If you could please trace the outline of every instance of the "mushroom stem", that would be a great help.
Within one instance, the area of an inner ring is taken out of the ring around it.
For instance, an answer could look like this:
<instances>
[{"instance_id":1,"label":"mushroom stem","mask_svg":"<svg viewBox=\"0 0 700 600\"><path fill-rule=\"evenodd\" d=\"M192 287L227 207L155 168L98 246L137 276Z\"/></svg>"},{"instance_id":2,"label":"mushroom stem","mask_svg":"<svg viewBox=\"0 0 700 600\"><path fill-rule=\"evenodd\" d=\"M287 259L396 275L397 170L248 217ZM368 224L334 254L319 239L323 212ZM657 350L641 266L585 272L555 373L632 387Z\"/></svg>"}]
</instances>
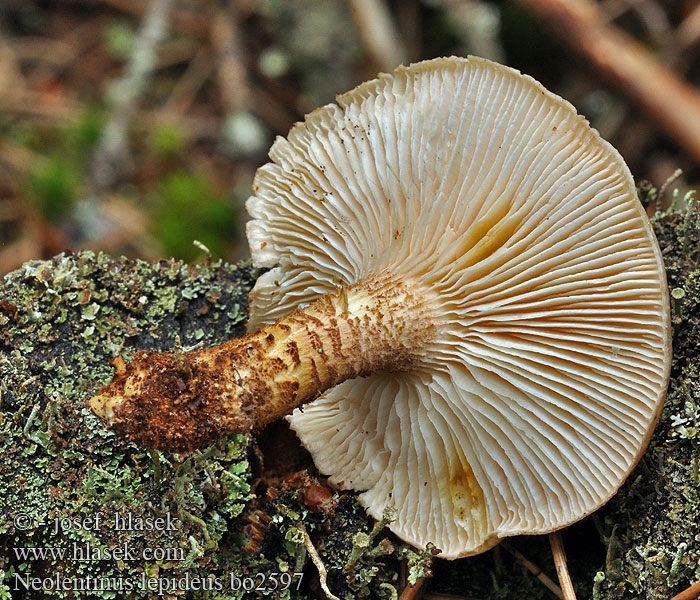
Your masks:
<instances>
[{"instance_id":1,"label":"mushroom stem","mask_svg":"<svg viewBox=\"0 0 700 600\"><path fill-rule=\"evenodd\" d=\"M294 408L314 399L330 388L348 379L379 372L408 370L419 362L426 342L434 337L436 326L430 295L425 289L389 276L375 276L326 296L259 331L212 348L190 352L140 352L128 366L119 356L113 363L116 377L89 402L93 411L135 441L147 446L172 451L190 451L220 437L259 428L290 413Z\"/></svg>"},{"instance_id":2,"label":"mushroom stem","mask_svg":"<svg viewBox=\"0 0 700 600\"><path fill-rule=\"evenodd\" d=\"M700 582L698 582L676 595L670 600L696 600L700 595Z\"/></svg>"}]
</instances>

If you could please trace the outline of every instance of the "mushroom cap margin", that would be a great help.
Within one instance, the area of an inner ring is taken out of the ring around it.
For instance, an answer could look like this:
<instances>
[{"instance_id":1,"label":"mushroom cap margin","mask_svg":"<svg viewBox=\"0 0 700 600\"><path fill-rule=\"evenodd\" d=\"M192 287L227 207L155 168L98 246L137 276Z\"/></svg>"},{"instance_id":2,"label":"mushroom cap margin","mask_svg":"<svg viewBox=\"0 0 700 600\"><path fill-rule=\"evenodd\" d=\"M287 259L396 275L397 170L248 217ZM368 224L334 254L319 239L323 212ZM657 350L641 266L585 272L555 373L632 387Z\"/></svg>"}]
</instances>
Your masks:
<instances>
[{"instance_id":1,"label":"mushroom cap margin","mask_svg":"<svg viewBox=\"0 0 700 600\"><path fill-rule=\"evenodd\" d=\"M260 278L251 297L251 326L271 321L316 298L379 271L390 271L437 290L445 300L446 325L421 368L410 374L389 374L345 382L289 419L321 470L339 485L364 491L359 498L376 518L387 504L396 504L400 514L391 529L417 547L433 541L448 559L482 552L507 535L547 532L572 523L597 509L614 494L639 459L648 442L664 398L670 369L670 333L668 297L661 255L628 170L619 154L566 102L529 77L486 60L471 58L433 59L378 76L315 111L271 147L271 163L259 169L248 208L253 218L247 229L254 263L274 268Z\"/></svg>"}]
</instances>

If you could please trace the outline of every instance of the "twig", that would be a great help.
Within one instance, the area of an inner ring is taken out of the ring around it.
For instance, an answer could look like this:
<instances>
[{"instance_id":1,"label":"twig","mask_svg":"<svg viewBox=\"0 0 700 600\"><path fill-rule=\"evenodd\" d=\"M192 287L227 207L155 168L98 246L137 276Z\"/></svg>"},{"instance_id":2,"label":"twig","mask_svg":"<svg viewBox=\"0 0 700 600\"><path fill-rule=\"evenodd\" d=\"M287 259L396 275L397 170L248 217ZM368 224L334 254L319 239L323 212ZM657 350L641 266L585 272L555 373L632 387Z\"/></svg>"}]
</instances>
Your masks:
<instances>
[{"instance_id":1,"label":"twig","mask_svg":"<svg viewBox=\"0 0 700 600\"><path fill-rule=\"evenodd\" d=\"M228 0L221 5L211 24L211 38L217 60L217 74L220 88L225 107L230 112L247 109L249 97L249 89L246 70L244 63L240 29L238 23L238 16L235 2Z\"/></svg>"},{"instance_id":2,"label":"twig","mask_svg":"<svg viewBox=\"0 0 700 600\"><path fill-rule=\"evenodd\" d=\"M47 160L43 156L24 146L6 138L7 139L0 139L0 166L6 165L16 172L24 173L32 167L36 167L42 161Z\"/></svg>"},{"instance_id":3,"label":"twig","mask_svg":"<svg viewBox=\"0 0 700 600\"><path fill-rule=\"evenodd\" d=\"M189 63L179 80L175 83L167 100L163 105L159 112L165 115L176 115L180 117L190 108L198 92L206 82L212 72L212 63L209 51L206 47L202 47L197 52Z\"/></svg>"},{"instance_id":4,"label":"twig","mask_svg":"<svg viewBox=\"0 0 700 600\"><path fill-rule=\"evenodd\" d=\"M0 85L4 89L15 90L19 84L21 88L25 87L22 74L16 56L16 52L9 42L5 40L3 35L0 39Z\"/></svg>"},{"instance_id":5,"label":"twig","mask_svg":"<svg viewBox=\"0 0 700 600\"><path fill-rule=\"evenodd\" d=\"M557 573L565 600L576 600L576 596L573 587L569 574L566 558L561 538L560 533L556 531L548 535L553 555Z\"/></svg>"},{"instance_id":6,"label":"twig","mask_svg":"<svg viewBox=\"0 0 700 600\"><path fill-rule=\"evenodd\" d=\"M691 12L680 24L676 31L676 35L674 37L674 41L677 45L677 51L682 52L697 44L700 39L700 5L697 5Z\"/></svg>"},{"instance_id":7,"label":"twig","mask_svg":"<svg viewBox=\"0 0 700 600\"><path fill-rule=\"evenodd\" d=\"M0 95L0 112L29 118L44 119L51 122L71 120L79 112L83 111L83 105L77 101L63 97L60 102L47 104L38 92L30 90L22 90L12 96Z\"/></svg>"},{"instance_id":8,"label":"twig","mask_svg":"<svg viewBox=\"0 0 700 600\"><path fill-rule=\"evenodd\" d=\"M683 172L681 169L676 169L672 175L663 183L658 192L656 200L655 212L660 212L662 207L662 202L666 192L671 185L682 176Z\"/></svg>"},{"instance_id":9,"label":"twig","mask_svg":"<svg viewBox=\"0 0 700 600\"><path fill-rule=\"evenodd\" d=\"M438 593L434 592L429 592L424 596L424 600L480 600L480 599L458 595Z\"/></svg>"},{"instance_id":10,"label":"twig","mask_svg":"<svg viewBox=\"0 0 700 600\"><path fill-rule=\"evenodd\" d=\"M533 575L561 600L565 600L564 596L560 587L541 570L537 565L526 558L517 550L511 546L506 542L502 542L501 545L504 548L526 567Z\"/></svg>"},{"instance_id":11,"label":"twig","mask_svg":"<svg viewBox=\"0 0 700 600\"><path fill-rule=\"evenodd\" d=\"M45 96L30 87L19 66L14 47L0 37L0 113L7 113L25 116L42 118L52 121L69 119L80 107L79 103L63 96L57 101L52 98L49 103Z\"/></svg>"},{"instance_id":12,"label":"twig","mask_svg":"<svg viewBox=\"0 0 700 600\"><path fill-rule=\"evenodd\" d=\"M661 6L652 0L604 0L600 6L601 10L606 16L606 21L610 22L617 18L629 10L634 11L638 16L655 44L662 46L671 34L671 28L666 15Z\"/></svg>"},{"instance_id":13,"label":"twig","mask_svg":"<svg viewBox=\"0 0 700 600\"><path fill-rule=\"evenodd\" d=\"M104 16L97 16L76 24L60 39L53 39L45 37L34 37L24 36L13 40L13 46L19 60L24 61L30 60L35 64L27 74L27 87L33 89L39 89L43 82L49 82L55 80L59 71L70 68L80 56L85 56L90 48L100 43L99 37L94 32L102 29L104 22Z\"/></svg>"},{"instance_id":14,"label":"twig","mask_svg":"<svg viewBox=\"0 0 700 600\"><path fill-rule=\"evenodd\" d=\"M127 130L137 106L138 101L149 83L156 59L155 55L157 46L166 34L170 14L175 0L151 0L135 42L133 51L130 56L124 77L118 82L117 96L112 113L93 156L91 168L93 184L97 191L106 190L119 180L128 161Z\"/></svg>"},{"instance_id":15,"label":"twig","mask_svg":"<svg viewBox=\"0 0 700 600\"><path fill-rule=\"evenodd\" d=\"M160 485L162 473L161 469L160 452L155 449L150 449L149 453L154 466L153 482L156 487L159 487Z\"/></svg>"},{"instance_id":16,"label":"twig","mask_svg":"<svg viewBox=\"0 0 700 600\"><path fill-rule=\"evenodd\" d=\"M306 530L301 527L298 528L303 532L304 538L304 542L306 549L311 557L312 561L316 567L319 573L319 578L321 587L329 600L340 600L336 596L332 594L327 585L327 571L316 550Z\"/></svg>"},{"instance_id":17,"label":"twig","mask_svg":"<svg viewBox=\"0 0 700 600\"><path fill-rule=\"evenodd\" d=\"M211 40L215 55L217 79L222 101L228 117L225 136L231 150L244 154L254 154L266 148L265 132L257 118L252 114L259 112L254 104L246 64L245 47L242 41L239 8L240 0L219 0L220 5L217 13L212 21Z\"/></svg>"},{"instance_id":18,"label":"twig","mask_svg":"<svg viewBox=\"0 0 700 600\"><path fill-rule=\"evenodd\" d=\"M182 33L195 35L202 39L206 39L209 33L209 17L184 10L175 10L172 15L172 25L174 29ZM146 3L142 0L98 0L102 3L123 12L140 18L146 11Z\"/></svg>"},{"instance_id":19,"label":"twig","mask_svg":"<svg viewBox=\"0 0 700 600\"><path fill-rule=\"evenodd\" d=\"M299 120L299 115L290 110L285 104L274 92L253 84L251 88L252 99L251 103L257 115L274 131L280 134L285 135L295 121Z\"/></svg>"},{"instance_id":20,"label":"twig","mask_svg":"<svg viewBox=\"0 0 700 600\"><path fill-rule=\"evenodd\" d=\"M618 545L616 538L616 532L619 524L615 524L612 529L607 541L607 545L605 561L608 573L617 573L617 569L615 569L614 564L615 555Z\"/></svg>"},{"instance_id":21,"label":"twig","mask_svg":"<svg viewBox=\"0 0 700 600\"><path fill-rule=\"evenodd\" d=\"M573 50L584 56L598 72L621 90L646 112L653 122L657 123L700 165L700 93L663 65L640 44L615 26L606 24L597 5L589 0L518 0L525 6L537 14Z\"/></svg>"},{"instance_id":22,"label":"twig","mask_svg":"<svg viewBox=\"0 0 700 600\"><path fill-rule=\"evenodd\" d=\"M64 66L69 64L75 59L77 52L81 50L71 46L63 40L38 37L25 36L14 40L14 50L18 58L24 61L29 60L46 62L55 66Z\"/></svg>"},{"instance_id":23,"label":"twig","mask_svg":"<svg viewBox=\"0 0 700 600\"><path fill-rule=\"evenodd\" d=\"M700 597L700 581L699 581L672 598L671 600L695 600Z\"/></svg>"},{"instance_id":24,"label":"twig","mask_svg":"<svg viewBox=\"0 0 700 600\"><path fill-rule=\"evenodd\" d=\"M380 0L347 0L350 11L365 49L368 55L378 68L384 71L390 71L407 60L407 54L397 29L385 4Z\"/></svg>"},{"instance_id":25,"label":"twig","mask_svg":"<svg viewBox=\"0 0 700 600\"><path fill-rule=\"evenodd\" d=\"M421 578L413 585L409 585L404 588L398 600L413 600L418 598L425 581L425 578Z\"/></svg>"}]
</instances>

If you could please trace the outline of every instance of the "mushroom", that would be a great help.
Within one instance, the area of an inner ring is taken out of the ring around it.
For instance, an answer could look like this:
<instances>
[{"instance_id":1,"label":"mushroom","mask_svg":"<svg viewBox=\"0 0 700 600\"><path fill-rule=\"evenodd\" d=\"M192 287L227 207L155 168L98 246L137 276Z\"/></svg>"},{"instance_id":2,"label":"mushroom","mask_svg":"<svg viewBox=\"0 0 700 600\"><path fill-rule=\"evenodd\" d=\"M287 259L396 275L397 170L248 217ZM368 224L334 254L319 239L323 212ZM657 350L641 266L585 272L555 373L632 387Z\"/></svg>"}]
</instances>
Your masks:
<instances>
[{"instance_id":1,"label":"mushroom","mask_svg":"<svg viewBox=\"0 0 700 600\"><path fill-rule=\"evenodd\" d=\"M579 520L607 502L631 471L647 444L665 396L670 367L669 302L660 251L629 172L620 155L567 102L515 70L479 58L452 58L429 60L378 76L311 113L271 147L271 162L258 170L247 209L253 218L247 229L254 265L271 269L259 278L250 298L250 334L217 347L188 353L139 352L129 366L117 360L115 379L90 401L93 410L138 443L184 452L234 432L248 432L285 415L321 470L339 487L362 491L358 499L376 519L391 504L397 509L392 531L418 548L433 542L447 559L481 553L506 536L549 532Z\"/></svg>"}]
</instances>

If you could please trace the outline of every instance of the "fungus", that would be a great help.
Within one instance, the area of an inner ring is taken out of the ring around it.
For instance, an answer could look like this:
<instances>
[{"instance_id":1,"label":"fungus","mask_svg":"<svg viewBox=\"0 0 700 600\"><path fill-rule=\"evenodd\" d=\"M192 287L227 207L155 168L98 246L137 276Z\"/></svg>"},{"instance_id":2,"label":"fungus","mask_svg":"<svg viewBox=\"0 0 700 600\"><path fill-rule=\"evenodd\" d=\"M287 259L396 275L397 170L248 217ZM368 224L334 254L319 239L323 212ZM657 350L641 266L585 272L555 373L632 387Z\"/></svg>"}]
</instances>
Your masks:
<instances>
[{"instance_id":1,"label":"fungus","mask_svg":"<svg viewBox=\"0 0 700 600\"><path fill-rule=\"evenodd\" d=\"M397 515L390 527L401 538L421 548L432 542L449 559L482 552L507 535L550 532L576 521L600 507L615 493L646 447L665 395L670 365L669 304L661 254L623 158L565 101L515 70L478 58L447 58L398 68L337 97L337 103L319 108L271 146L271 162L258 170L247 208L253 218L247 229L254 264L271 269L259 278L250 299L250 334L217 347L188 353L140 352L128 366L117 360L115 379L90 401L94 411L139 444L187 452L220 436L253 430L286 415L319 468L335 485L360 491L359 500L376 519L393 504Z\"/></svg>"}]
</instances>

